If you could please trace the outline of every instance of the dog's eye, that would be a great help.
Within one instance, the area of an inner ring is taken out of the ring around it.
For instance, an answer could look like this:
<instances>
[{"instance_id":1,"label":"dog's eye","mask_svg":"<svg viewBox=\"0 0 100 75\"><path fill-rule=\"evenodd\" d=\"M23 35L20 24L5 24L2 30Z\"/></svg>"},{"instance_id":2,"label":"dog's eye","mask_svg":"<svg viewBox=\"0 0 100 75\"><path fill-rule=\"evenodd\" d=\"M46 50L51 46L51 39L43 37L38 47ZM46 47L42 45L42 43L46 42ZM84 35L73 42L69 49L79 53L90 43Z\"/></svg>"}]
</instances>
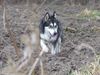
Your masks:
<instances>
[{"instance_id":1,"label":"dog's eye","mask_svg":"<svg viewBox=\"0 0 100 75\"><path fill-rule=\"evenodd\" d=\"M53 26L56 27L57 27L57 25Z\"/></svg>"},{"instance_id":2,"label":"dog's eye","mask_svg":"<svg viewBox=\"0 0 100 75\"><path fill-rule=\"evenodd\" d=\"M50 28L53 28L53 26L49 25Z\"/></svg>"},{"instance_id":3,"label":"dog's eye","mask_svg":"<svg viewBox=\"0 0 100 75\"><path fill-rule=\"evenodd\" d=\"M57 24L56 26L55 24L54 28L58 28Z\"/></svg>"}]
</instances>

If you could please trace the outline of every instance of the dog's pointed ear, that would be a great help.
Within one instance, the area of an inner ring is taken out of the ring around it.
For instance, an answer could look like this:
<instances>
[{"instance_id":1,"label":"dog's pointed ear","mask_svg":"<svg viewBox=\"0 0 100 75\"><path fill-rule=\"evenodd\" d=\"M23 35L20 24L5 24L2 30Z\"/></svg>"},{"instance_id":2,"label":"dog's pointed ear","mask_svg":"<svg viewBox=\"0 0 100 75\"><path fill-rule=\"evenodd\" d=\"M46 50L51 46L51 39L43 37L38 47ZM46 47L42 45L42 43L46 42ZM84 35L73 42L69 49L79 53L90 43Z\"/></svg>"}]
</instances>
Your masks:
<instances>
[{"instance_id":1,"label":"dog's pointed ear","mask_svg":"<svg viewBox=\"0 0 100 75\"><path fill-rule=\"evenodd\" d=\"M53 15L56 19L57 16L56 11L54 11L53 14Z\"/></svg>"},{"instance_id":2,"label":"dog's pointed ear","mask_svg":"<svg viewBox=\"0 0 100 75\"><path fill-rule=\"evenodd\" d=\"M48 12L47 12L44 17L44 20L47 21L48 20L50 16Z\"/></svg>"}]
</instances>

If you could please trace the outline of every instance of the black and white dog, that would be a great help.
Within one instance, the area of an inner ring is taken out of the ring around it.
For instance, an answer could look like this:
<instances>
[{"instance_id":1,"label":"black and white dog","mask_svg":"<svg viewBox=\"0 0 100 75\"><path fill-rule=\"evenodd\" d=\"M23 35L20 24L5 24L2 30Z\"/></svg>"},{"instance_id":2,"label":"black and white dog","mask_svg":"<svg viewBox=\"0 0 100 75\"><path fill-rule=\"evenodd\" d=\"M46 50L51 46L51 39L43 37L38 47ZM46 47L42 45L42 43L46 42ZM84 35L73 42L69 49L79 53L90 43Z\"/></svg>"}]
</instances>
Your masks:
<instances>
[{"instance_id":1,"label":"black and white dog","mask_svg":"<svg viewBox=\"0 0 100 75\"><path fill-rule=\"evenodd\" d=\"M53 55L60 52L61 50L60 51L61 46L62 36L61 25L59 21L57 20L56 16L56 12L52 12L54 13L51 15L47 12L44 16L41 21L40 25L39 29L40 27L40 42L42 49L46 52L48 52L48 50L51 50L51 54L53 54Z\"/></svg>"}]
</instances>

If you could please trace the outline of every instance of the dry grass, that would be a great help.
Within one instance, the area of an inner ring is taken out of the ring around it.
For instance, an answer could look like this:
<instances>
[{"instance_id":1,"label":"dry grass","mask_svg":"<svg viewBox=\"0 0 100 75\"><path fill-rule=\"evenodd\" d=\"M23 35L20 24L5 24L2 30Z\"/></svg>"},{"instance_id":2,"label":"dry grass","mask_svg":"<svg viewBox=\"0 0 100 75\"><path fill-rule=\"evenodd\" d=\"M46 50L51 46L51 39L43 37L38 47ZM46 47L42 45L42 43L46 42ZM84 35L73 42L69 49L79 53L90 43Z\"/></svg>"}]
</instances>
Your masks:
<instances>
[{"instance_id":1,"label":"dry grass","mask_svg":"<svg viewBox=\"0 0 100 75\"><path fill-rule=\"evenodd\" d=\"M68 75L100 75L100 56L97 56L94 62L90 63L84 67L79 70L71 71L73 72Z\"/></svg>"},{"instance_id":2,"label":"dry grass","mask_svg":"<svg viewBox=\"0 0 100 75\"><path fill-rule=\"evenodd\" d=\"M95 20L100 19L100 11L96 10L90 10L87 8L83 10L78 14L76 15L80 18L87 19L97 19Z\"/></svg>"},{"instance_id":3,"label":"dry grass","mask_svg":"<svg viewBox=\"0 0 100 75\"><path fill-rule=\"evenodd\" d=\"M7 66L2 69L2 74L5 75L26 75L25 71L23 72L17 72L16 69L16 65L14 61L10 59L8 59Z\"/></svg>"},{"instance_id":4,"label":"dry grass","mask_svg":"<svg viewBox=\"0 0 100 75\"><path fill-rule=\"evenodd\" d=\"M90 29L95 32L100 32L100 27L96 26L94 26Z\"/></svg>"},{"instance_id":5,"label":"dry grass","mask_svg":"<svg viewBox=\"0 0 100 75\"><path fill-rule=\"evenodd\" d=\"M83 67L78 70L73 71L68 75L100 75L100 55L98 55L95 53L95 49L91 46L88 44L83 43L81 44L76 47L76 49L81 50L82 47L85 47L91 49L92 53L93 52L95 56L95 61L87 64L87 65Z\"/></svg>"}]
</instances>

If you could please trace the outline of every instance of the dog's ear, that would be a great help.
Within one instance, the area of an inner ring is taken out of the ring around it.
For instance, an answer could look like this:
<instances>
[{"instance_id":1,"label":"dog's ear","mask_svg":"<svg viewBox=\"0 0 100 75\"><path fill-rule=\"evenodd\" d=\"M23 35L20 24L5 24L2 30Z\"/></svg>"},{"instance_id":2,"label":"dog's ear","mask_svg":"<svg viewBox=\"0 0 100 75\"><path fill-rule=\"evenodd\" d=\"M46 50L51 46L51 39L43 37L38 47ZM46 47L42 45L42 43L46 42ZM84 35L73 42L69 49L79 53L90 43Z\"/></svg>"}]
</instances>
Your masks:
<instances>
[{"instance_id":1,"label":"dog's ear","mask_svg":"<svg viewBox=\"0 0 100 75\"><path fill-rule=\"evenodd\" d=\"M47 12L44 17L44 20L47 21L49 19L50 15L48 12Z\"/></svg>"},{"instance_id":2,"label":"dog's ear","mask_svg":"<svg viewBox=\"0 0 100 75\"><path fill-rule=\"evenodd\" d=\"M57 15L55 10L53 13L53 17L55 17L56 19Z\"/></svg>"}]
</instances>

